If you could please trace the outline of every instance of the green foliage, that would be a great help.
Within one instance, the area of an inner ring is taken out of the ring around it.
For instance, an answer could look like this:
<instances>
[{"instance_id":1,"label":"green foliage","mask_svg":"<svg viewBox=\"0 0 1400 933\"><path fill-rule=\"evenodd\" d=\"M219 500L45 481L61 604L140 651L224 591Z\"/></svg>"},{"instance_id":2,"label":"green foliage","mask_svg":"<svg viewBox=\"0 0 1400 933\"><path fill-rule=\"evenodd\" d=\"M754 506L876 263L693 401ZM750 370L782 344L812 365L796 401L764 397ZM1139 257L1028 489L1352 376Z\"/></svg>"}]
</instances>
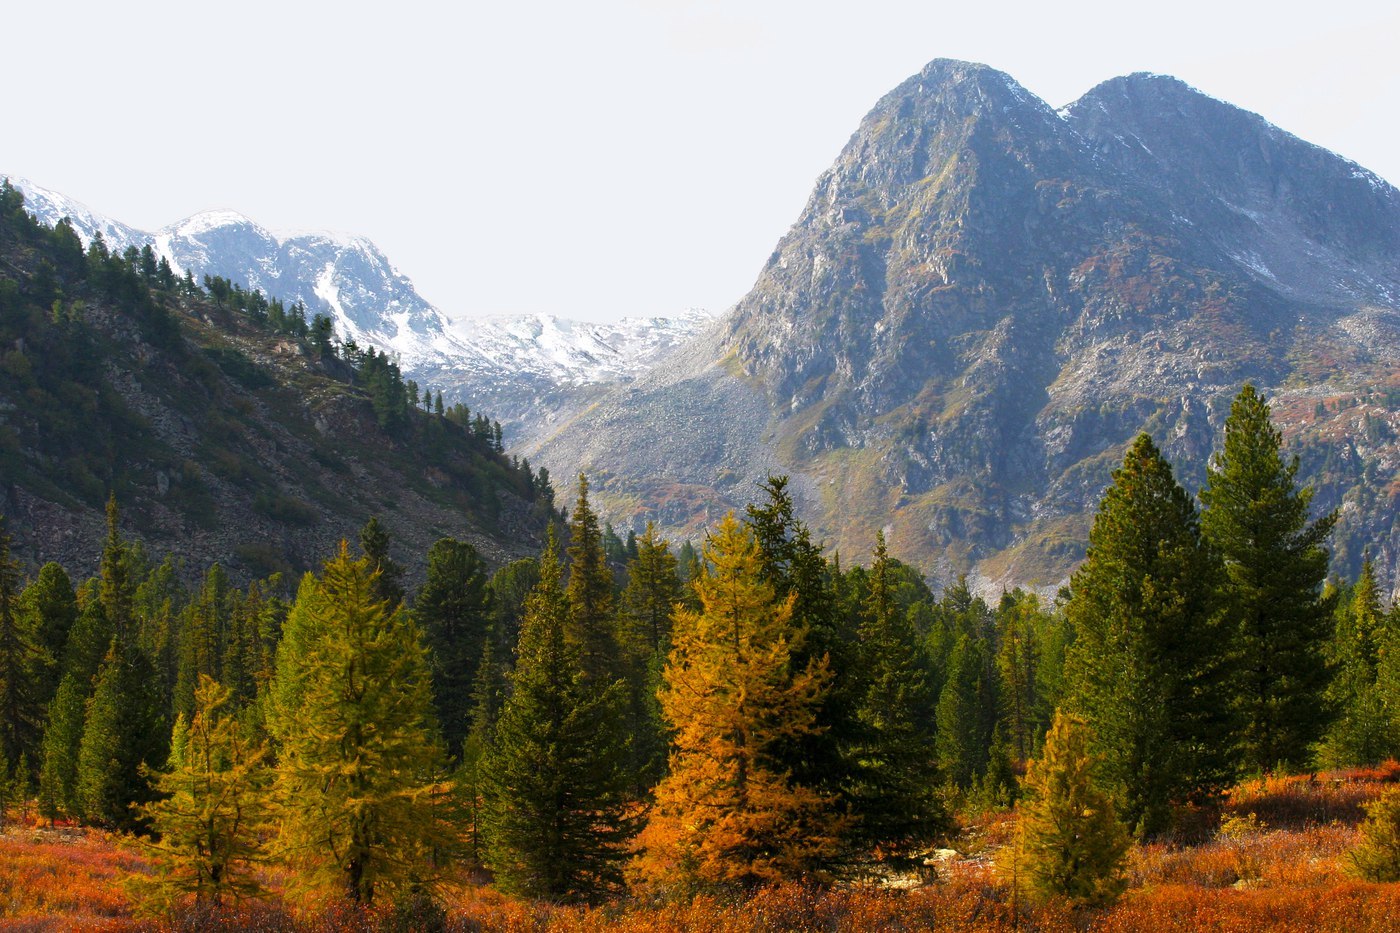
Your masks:
<instances>
[{"instance_id":1,"label":"green foliage","mask_svg":"<svg viewBox=\"0 0 1400 933\"><path fill-rule=\"evenodd\" d=\"M563 586L552 527L540 563L540 580L528 600L510 692L480 769L484 801L484 831L487 861L503 889L537 898L593 900L617 890L626 844L633 828L625 807L627 751L618 726L624 713L625 687L621 681L604 681L588 674L578 640L568 637L573 618Z\"/></svg>"},{"instance_id":2,"label":"green foliage","mask_svg":"<svg viewBox=\"0 0 1400 933\"><path fill-rule=\"evenodd\" d=\"M377 577L368 558L355 561L343 546L339 555L326 563L321 580L308 575L300 589L278 652L266 723L278 747L274 796L281 826L275 849L301 872L297 882L307 888L334 892L356 903L369 904L381 893L400 893L431 882L434 869L429 852L445 838L435 799L441 792L442 753L433 723L429 664L417 631L405 610L377 597Z\"/></svg>"},{"instance_id":3,"label":"green foliage","mask_svg":"<svg viewBox=\"0 0 1400 933\"><path fill-rule=\"evenodd\" d=\"M434 544L428 554L427 578L414 604L414 614L428 648L433 675L435 705L445 744L449 751L459 751L470 727L472 715L472 688L476 681L478 664L489 639L491 599L485 565L472 545L445 537Z\"/></svg>"},{"instance_id":4,"label":"green foliage","mask_svg":"<svg viewBox=\"0 0 1400 933\"><path fill-rule=\"evenodd\" d=\"M372 516L360 530L359 538L360 548L375 573L375 597L394 606L402 603L406 594L402 586L403 568L390 557L391 537L377 517Z\"/></svg>"},{"instance_id":5,"label":"green foliage","mask_svg":"<svg viewBox=\"0 0 1400 933\"><path fill-rule=\"evenodd\" d=\"M76 800L83 818L88 822L129 831L146 828L131 806L150 801L154 795L147 776L152 768L164 761L168 753L166 728L159 683L147 658L125 639L116 636L99 670L91 697L87 702L77 759Z\"/></svg>"},{"instance_id":6,"label":"green foliage","mask_svg":"<svg viewBox=\"0 0 1400 933\"><path fill-rule=\"evenodd\" d=\"M39 679L46 671L46 654L38 642L29 616L21 611L19 565L11 555L9 536L0 520L0 762L16 763L22 755L36 754L44 705Z\"/></svg>"},{"instance_id":7,"label":"green foliage","mask_svg":"<svg viewBox=\"0 0 1400 933\"><path fill-rule=\"evenodd\" d=\"M1366 806L1367 819L1360 826L1361 842L1349 855L1354 872L1367 881L1385 883L1400 881L1400 788L1392 788Z\"/></svg>"},{"instance_id":8,"label":"green foliage","mask_svg":"<svg viewBox=\"0 0 1400 933\"><path fill-rule=\"evenodd\" d=\"M989 661L988 646L984 640L967 634L959 636L949 660L947 674L936 708L936 748L939 772L946 781L961 789L970 788L986 767L991 738L986 711L995 709L995 702L989 694L990 685L984 675Z\"/></svg>"},{"instance_id":9,"label":"green foliage","mask_svg":"<svg viewBox=\"0 0 1400 933\"><path fill-rule=\"evenodd\" d=\"M1271 423L1269 407L1250 384L1245 386L1233 403L1225 428L1224 448L1217 454L1200 497L1206 506L1201 518L1202 533L1224 560L1224 592L1241 660L1236 696L1242 722L1241 753L1245 768L1263 772L1278 766L1293 770L1309 763L1313 746L1329 723L1329 709L1323 698L1330 678L1324 650L1330 633L1330 607L1321 595L1329 560L1323 545L1338 518L1335 512L1309 523L1312 489L1297 487L1298 459L1283 460L1280 433Z\"/></svg>"},{"instance_id":10,"label":"green foliage","mask_svg":"<svg viewBox=\"0 0 1400 933\"><path fill-rule=\"evenodd\" d=\"M858 669L861 683L855 714L860 727L859 740L845 751L852 780L844 795L857 818L856 833L866 851L877 851L887 859L907 862L951 825L935 792L938 785L932 725L935 700L915 633L893 599L893 571L882 533L878 533L860 630Z\"/></svg>"},{"instance_id":11,"label":"green foliage","mask_svg":"<svg viewBox=\"0 0 1400 933\"><path fill-rule=\"evenodd\" d=\"M1336 672L1327 694L1338 714L1323 738L1318 755L1325 765L1339 767L1376 763L1400 751L1400 694L1396 689L1400 683L1400 619L1384 613L1372 566L1367 560L1347 599L1337 599L1334 633L1330 647L1330 659Z\"/></svg>"},{"instance_id":12,"label":"green foliage","mask_svg":"<svg viewBox=\"0 0 1400 933\"><path fill-rule=\"evenodd\" d=\"M265 747L249 739L230 709L231 691L202 674L195 690L193 719L180 718L172 736L170 769L156 777L155 787L161 798L142 807L141 812L156 834L143 845L155 868L152 876L137 876L140 894L170 907L186 895L218 905L231 897L245 897L262 892L252 870L262 856L262 837L269 819L266 791Z\"/></svg>"},{"instance_id":13,"label":"green foliage","mask_svg":"<svg viewBox=\"0 0 1400 933\"><path fill-rule=\"evenodd\" d=\"M571 620L571 635L580 653L580 662L589 676L604 682L619 678L623 663L614 620L613 575L607 564L598 520L588 500L588 480L580 473L578 498L572 513L569 528L569 576L566 594Z\"/></svg>"},{"instance_id":14,"label":"green foliage","mask_svg":"<svg viewBox=\"0 0 1400 933\"><path fill-rule=\"evenodd\" d=\"M1232 657L1228 617L1219 610L1217 559L1202 539L1194 506L1147 434L1133 443L1101 502L1090 535L1088 557L1071 579L1072 596L1064 610L1077 636L1067 658L1068 708L1088 723L1103 785L1115 789L1124 819L1140 833L1151 834L1167 827L1173 804L1209 798L1227 786L1234 773L1235 718L1231 692Z\"/></svg>"},{"instance_id":15,"label":"green foliage","mask_svg":"<svg viewBox=\"0 0 1400 933\"><path fill-rule=\"evenodd\" d=\"M1021 820L1017 838L1009 853L1010 865L1003 865L1004 874L1012 875L1013 884L1023 881L1039 899L1064 898L1076 905L1099 906L1114 902L1126 887L1125 862L1131 839L1116 816L1111 798L1096 785L1091 755L1092 733L1082 720L1058 713L1046 740L1041 758L1033 763L1025 780L1029 799L1020 806Z\"/></svg>"}]
</instances>

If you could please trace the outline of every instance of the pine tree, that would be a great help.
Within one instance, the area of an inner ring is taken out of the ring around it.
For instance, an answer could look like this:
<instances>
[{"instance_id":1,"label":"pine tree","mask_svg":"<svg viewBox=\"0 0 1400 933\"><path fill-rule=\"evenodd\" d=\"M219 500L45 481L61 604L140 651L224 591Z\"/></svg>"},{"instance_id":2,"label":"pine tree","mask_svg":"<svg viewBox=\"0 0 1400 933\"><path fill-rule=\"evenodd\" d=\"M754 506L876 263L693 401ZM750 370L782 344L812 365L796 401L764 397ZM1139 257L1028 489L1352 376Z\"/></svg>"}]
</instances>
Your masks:
<instances>
[{"instance_id":1,"label":"pine tree","mask_svg":"<svg viewBox=\"0 0 1400 933\"><path fill-rule=\"evenodd\" d=\"M937 784L932 724L935 704L915 635L905 614L894 604L891 583L892 571L883 533L877 532L874 560L869 572L869 591L859 632L861 689L855 717L861 727L860 738L846 753L854 780L844 796L851 802L861 840L885 857L906 862L917 851L950 827L947 817L935 792Z\"/></svg>"},{"instance_id":2,"label":"pine tree","mask_svg":"<svg viewBox=\"0 0 1400 933\"><path fill-rule=\"evenodd\" d=\"M1365 806L1367 818L1360 827L1361 842L1349 855L1353 871L1365 880L1378 883L1400 882L1400 788L1392 788Z\"/></svg>"},{"instance_id":3,"label":"pine tree","mask_svg":"<svg viewBox=\"0 0 1400 933\"><path fill-rule=\"evenodd\" d=\"M794 662L799 669L811 661L824 661L832 675L831 685L823 692L817 721L819 728L811 731L778 752L799 782L834 794L849 783L841 750L853 741L859 730L855 717L855 698L856 633L849 620L838 610L831 570L805 523L796 518L795 504L788 489L788 477L771 475L759 486L766 500L746 507L745 524L751 529L758 548L762 575L779 599L794 597L793 623L807 634L795 649Z\"/></svg>"},{"instance_id":4,"label":"pine tree","mask_svg":"<svg viewBox=\"0 0 1400 933\"><path fill-rule=\"evenodd\" d=\"M1383 612L1372 564L1367 560L1350 592L1350 598L1338 604L1334 634L1329 651L1335 674L1327 695L1337 713L1318 750L1323 764L1334 767L1371 764L1400 752L1400 719L1394 706L1399 702L1394 690L1400 679L1394 675L1400 655L1400 633L1391 626Z\"/></svg>"},{"instance_id":5,"label":"pine tree","mask_svg":"<svg viewBox=\"0 0 1400 933\"><path fill-rule=\"evenodd\" d=\"M984 675L990 649L983 639L963 633L958 638L949 660L947 674L936 708L936 736L934 745L937 755L938 771L948 783L964 790L972 787L976 779L986 768L991 737L986 720L985 711L996 707L988 695Z\"/></svg>"},{"instance_id":6,"label":"pine tree","mask_svg":"<svg viewBox=\"0 0 1400 933\"><path fill-rule=\"evenodd\" d=\"M96 678L93 694L87 702L77 760L76 791L77 802L85 821L124 830L136 830L146 828L131 807L151 801L153 794L148 778L149 772L166 758L168 730L163 715L163 698L155 671L143 654L123 639L115 636Z\"/></svg>"},{"instance_id":7,"label":"pine tree","mask_svg":"<svg viewBox=\"0 0 1400 933\"><path fill-rule=\"evenodd\" d=\"M571 517L569 532L569 578L566 594L571 620L571 635L579 649L581 662L587 675L606 684L622 675L622 662L614 618L613 575L607 564L599 525L588 499L589 486L586 476L580 473L578 498Z\"/></svg>"},{"instance_id":8,"label":"pine tree","mask_svg":"<svg viewBox=\"0 0 1400 933\"><path fill-rule=\"evenodd\" d=\"M1025 783L1029 798L1021 807L1021 821L1016 842L1007 854L1010 864L1003 863L1003 870L1019 882L1022 878L1039 899L1064 898L1077 905L1103 905L1116 900L1126 886L1125 863L1130 839L1116 816L1111 798L1096 786L1090 752L1092 737L1084 721L1061 713L1055 717L1040 759L1031 764Z\"/></svg>"},{"instance_id":9,"label":"pine tree","mask_svg":"<svg viewBox=\"0 0 1400 933\"><path fill-rule=\"evenodd\" d=\"M677 563L667 541L658 537L650 521L641 539L633 541L636 556L628 564L628 582L622 598L623 646L628 658L629 715L632 769L636 777L636 793L643 797L663 775L666 766L667 740L657 693L661 683L661 674L670 645L671 617L681 598L681 584L677 574Z\"/></svg>"},{"instance_id":10,"label":"pine tree","mask_svg":"<svg viewBox=\"0 0 1400 933\"><path fill-rule=\"evenodd\" d=\"M78 764L88 699L92 692L94 680L112 640L112 632L94 585L88 583L79 595L80 610L63 650L59 685L49 706L43 741L39 793L40 813L51 820L60 816L79 817L83 813L77 791Z\"/></svg>"},{"instance_id":11,"label":"pine tree","mask_svg":"<svg viewBox=\"0 0 1400 933\"><path fill-rule=\"evenodd\" d=\"M219 564L215 563L207 571L198 595L182 614L182 623L178 639L177 673L174 688L174 712L189 720L194 714L196 689L202 677L220 680L224 677L223 664L227 649L232 609L233 595L227 576Z\"/></svg>"},{"instance_id":12,"label":"pine tree","mask_svg":"<svg viewBox=\"0 0 1400 933\"><path fill-rule=\"evenodd\" d=\"M405 594L402 584L403 568L390 557L391 536L377 518L372 516L361 530L359 536L361 551L370 562L371 569L376 572L375 595L377 599L389 602L392 607L403 601Z\"/></svg>"},{"instance_id":13,"label":"pine tree","mask_svg":"<svg viewBox=\"0 0 1400 933\"><path fill-rule=\"evenodd\" d=\"M427 578L414 604L414 614L428 647L433 676L434 699L445 745L451 752L459 751L469 729L472 712L472 690L483 648L489 636L491 599L485 565L472 545L445 537L433 544L428 553Z\"/></svg>"},{"instance_id":14,"label":"pine tree","mask_svg":"<svg viewBox=\"0 0 1400 933\"><path fill-rule=\"evenodd\" d=\"M1026 762L1033 753L1035 743L1048 724L1041 719L1040 648L1037 624L1044 622L1034 595L1018 592L1005 596L997 614L998 631L996 663L1000 676L1002 709L1009 749L1017 762Z\"/></svg>"},{"instance_id":15,"label":"pine tree","mask_svg":"<svg viewBox=\"0 0 1400 933\"><path fill-rule=\"evenodd\" d=\"M1064 611L1077 636L1067 660L1068 707L1089 724L1104 786L1118 788L1123 819L1140 833L1152 834L1166 827L1172 804L1207 798L1221 791L1233 778L1235 721L1231 703L1231 634L1218 600L1219 565L1201 537L1195 508L1148 435L1143 434L1134 442L1101 502L1090 532L1088 557L1071 578L1072 595Z\"/></svg>"},{"instance_id":16,"label":"pine tree","mask_svg":"<svg viewBox=\"0 0 1400 933\"><path fill-rule=\"evenodd\" d=\"M669 774L656 789L655 804L641 839L644 853L637 866L642 877L656 884L723 885L746 886L799 878L821 869L836 853L845 821L835 813L834 798L797 782L774 752L818 729L817 713L831 677L823 660L793 666L806 633L792 623L794 596L779 599L763 577L761 557L751 533L729 514L709 541L704 552L712 568L693 583L702 607L699 612L684 611L677 615L661 699L666 718L675 731Z\"/></svg>"},{"instance_id":17,"label":"pine tree","mask_svg":"<svg viewBox=\"0 0 1400 933\"><path fill-rule=\"evenodd\" d=\"M1280 452L1281 434L1271 423L1269 406L1248 383L1236 398L1225 426L1224 444L1211 468L1201 498L1205 506L1201 519L1202 533L1223 558L1226 575L1224 588L1241 660L1238 689L1242 762L1246 768L1262 772L1278 766L1291 770L1305 765L1329 720L1324 695L1330 677L1324 653L1331 627L1330 606L1321 598L1329 559L1323 544L1338 518L1335 512L1309 523L1312 489L1296 485L1297 457L1286 462Z\"/></svg>"},{"instance_id":18,"label":"pine tree","mask_svg":"<svg viewBox=\"0 0 1400 933\"><path fill-rule=\"evenodd\" d=\"M300 882L308 888L338 892L354 903L370 904L379 893L401 891L431 882L430 851L443 841L444 829L438 818L442 753L433 722L429 665L419 634L401 604L381 598L378 576L369 557L354 561L343 543L339 555L326 563L322 578L305 577L289 619L270 691L268 726L277 744L275 796L281 829L275 848L301 872Z\"/></svg>"},{"instance_id":19,"label":"pine tree","mask_svg":"<svg viewBox=\"0 0 1400 933\"><path fill-rule=\"evenodd\" d=\"M44 709L37 678L43 673L43 655L27 623L29 619L20 610L20 570L10 551L10 538L0 521L0 761L15 763L22 756L36 751Z\"/></svg>"},{"instance_id":20,"label":"pine tree","mask_svg":"<svg viewBox=\"0 0 1400 933\"><path fill-rule=\"evenodd\" d=\"M20 598L21 613L26 617L26 626L33 635L39 651L38 699L46 707L51 702L61 676L61 663L65 644L78 616L77 600L69 576L59 564L51 562L43 566L35 580L26 587Z\"/></svg>"},{"instance_id":21,"label":"pine tree","mask_svg":"<svg viewBox=\"0 0 1400 933\"><path fill-rule=\"evenodd\" d=\"M579 642L568 637L572 626L570 604L563 589L553 526L540 561L540 580L527 601L516 666L510 678L511 688L481 768L487 862L503 889L533 897L590 901L615 891L621 883L621 864L633 826L626 813L626 748L617 725L624 715L625 687L620 681L605 682L587 672Z\"/></svg>"},{"instance_id":22,"label":"pine tree","mask_svg":"<svg viewBox=\"0 0 1400 933\"><path fill-rule=\"evenodd\" d=\"M135 626L133 606L136 587L132 572L132 551L120 534L118 505L114 493L109 499L106 509L107 537L100 565L100 583L99 596L107 621L116 637L125 639Z\"/></svg>"},{"instance_id":23,"label":"pine tree","mask_svg":"<svg viewBox=\"0 0 1400 933\"><path fill-rule=\"evenodd\" d=\"M203 674L196 688L193 719L180 718L173 733L170 767L155 780L160 799L141 808L156 835L143 844L155 870L150 878L140 876L142 893L168 905L186 895L218 905L228 899L260 894L261 888L251 871L262 855L261 837L269 818L265 794L266 771L264 746L250 740L233 715L230 690Z\"/></svg>"}]
</instances>

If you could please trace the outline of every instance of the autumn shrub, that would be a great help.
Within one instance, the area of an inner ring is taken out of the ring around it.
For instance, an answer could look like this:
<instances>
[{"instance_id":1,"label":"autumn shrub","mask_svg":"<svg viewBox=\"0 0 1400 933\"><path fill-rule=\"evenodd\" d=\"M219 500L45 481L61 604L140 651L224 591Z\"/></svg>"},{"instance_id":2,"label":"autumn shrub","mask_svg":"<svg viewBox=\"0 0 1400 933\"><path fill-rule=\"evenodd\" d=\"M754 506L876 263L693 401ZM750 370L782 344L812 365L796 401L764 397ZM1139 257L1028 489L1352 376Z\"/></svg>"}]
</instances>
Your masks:
<instances>
[{"instance_id":1,"label":"autumn shrub","mask_svg":"<svg viewBox=\"0 0 1400 933\"><path fill-rule=\"evenodd\" d=\"M1351 865L1356 874L1370 882L1400 882L1400 787L1391 789L1366 806L1367 818L1360 828L1361 842L1350 854Z\"/></svg>"}]
</instances>

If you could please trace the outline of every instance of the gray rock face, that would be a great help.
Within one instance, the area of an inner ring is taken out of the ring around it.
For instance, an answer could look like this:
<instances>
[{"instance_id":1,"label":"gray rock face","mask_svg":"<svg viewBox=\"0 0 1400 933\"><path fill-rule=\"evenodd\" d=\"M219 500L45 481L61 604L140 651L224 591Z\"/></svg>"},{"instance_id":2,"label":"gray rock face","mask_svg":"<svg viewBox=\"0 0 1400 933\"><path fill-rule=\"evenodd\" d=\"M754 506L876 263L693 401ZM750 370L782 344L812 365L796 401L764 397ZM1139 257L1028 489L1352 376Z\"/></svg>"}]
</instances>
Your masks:
<instances>
[{"instance_id":1,"label":"gray rock face","mask_svg":"<svg viewBox=\"0 0 1400 933\"><path fill-rule=\"evenodd\" d=\"M1343 505L1337 548L1341 569L1354 570L1365 542L1394 581L1397 533L1390 487L1396 471L1397 375L1393 350L1400 268L1400 193L1370 172L1171 79L1138 74L1105 83L1059 114L1005 75L984 66L939 59L884 97L867 115L745 297L707 335L526 452L555 471L587 470L607 517L626 526L657 518L673 534L694 534L725 508L742 506L769 469L793 473L807 519L841 553L864 556L882 526L895 554L940 578L970 571L991 591L1016 583L1053 588L1081 557L1094 506L1126 444L1141 429L1154 433L1191 489L1198 485L1232 397L1246 379L1263 386L1320 493L1319 506ZM1360 415L1374 439L1363 450L1341 454Z\"/></svg>"}]
</instances>

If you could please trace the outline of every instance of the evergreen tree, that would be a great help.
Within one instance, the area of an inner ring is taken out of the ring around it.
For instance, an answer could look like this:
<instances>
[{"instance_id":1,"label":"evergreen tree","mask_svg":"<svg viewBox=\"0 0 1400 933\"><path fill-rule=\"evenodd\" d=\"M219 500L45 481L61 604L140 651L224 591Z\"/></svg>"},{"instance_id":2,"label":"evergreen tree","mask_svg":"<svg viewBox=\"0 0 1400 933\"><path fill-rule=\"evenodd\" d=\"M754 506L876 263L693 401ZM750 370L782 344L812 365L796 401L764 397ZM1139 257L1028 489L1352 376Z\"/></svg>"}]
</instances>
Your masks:
<instances>
[{"instance_id":1,"label":"evergreen tree","mask_svg":"<svg viewBox=\"0 0 1400 933\"><path fill-rule=\"evenodd\" d=\"M566 594L571 620L571 635L580 651L580 662L588 676L606 684L622 675L622 661L616 635L613 594L613 575L607 564L598 520L589 503L587 477L580 473L578 499L572 514L569 529L569 578Z\"/></svg>"},{"instance_id":2,"label":"evergreen tree","mask_svg":"<svg viewBox=\"0 0 1400 933\"><path fill-rule=\"evenodd\" d=\"M636 543L637 555L628 566L628 582L622 597L623 612L627 625L627 641L652 656L664 657L669 650L671 620L676 604L683 598L676 557L670 551L669 542L659 537L652 523L648 522L644 533Z\"/></svg>"},{"instance_id":3,"label":"evergreen tree","mask_svg":"<svg viewBox=\"0 0 1400 933\"><path fill-rule=\"evenodd\" d=\"M1067 661L1070 709L1089 724L1104 786L1118 789L1124 821L1146 835L1166 828L1172 804L1210 797L1228 785L1234 774L1231 635L1218 601L1219 564L1200 536L1195 508L1149 437L1143 434L1133 443L1101 502L1090 532L1088 557L1071 578L1072 595L1064 610L1076 636Z\"/></svg>"},{"instance_id":4,"label":"evergreen tree","mask_svg":"<svg viewBox=\"0 0 1400 933\"><path fill-rule=\"evenodd\" d=\"M984 713L989 708L995 709L993 701L987 696L987 685L983 676L989 652L985 640L963 633L958 638L950 658L946 678L936 706L936 735L935 744L939 773L951 784L964 790L973 787L974 780L986 770L991 736Z\"/></svg>"},{"instance_id":5,"label":"evergreen tree","mask_svg":"<svg viewBox=\"0 0 1400 933\"><path fill-rule=\"evenodd\" d=\"M633 826L625 811L626 749L617 726L622 717L626 691L621 681L605 682L588 673L578 641L567 637L572 626L570 604L563 589L552 525L540 563L540 580L527 601L516 666L510 678L511 689L481 766L487 862L503 889L528 896L590 901L615 891L621 882L621 863Z\"/></svg>"},{"instance_id":6,"label":"evergreen tree","mask_svg":"<svg viewBox=\"0 0 1400 933\"><path fill-rule=\"evenodd\" d=\"M1008 749L1017 762L1026 762L1033 753L1035 744L1047 725L1041 720L1040 657L1038 625L1042 620L1035 596L1019 592L1005 596L997 614L998 631L996 663L1000 677L1002 709L1008 742Z\"/></svg>"},{"instance_id":7,"label":"evergreen tree","mask_svg":"<svg viewBox=\"0 0 1400 933\"><path fill-rule=\"evenodd\" d=\"M527 599L539 580L538 560L532 558L514 561L502 567L493 574L489 584L491 596L491 633L494 638L499 662L509 664L514 656L524 615Z\"/></svg>"},{"instance_id":8,"label":"evergreen tree","mask_svg":"<svg viewBox=\"0 0 1400 933\"><path fill-rule=\"evenodd\" d=\"M917 640L905 614L898 611L892 593L892 569L883 533L877 533L874 560L869 572L869 591L859 632L861 692L855 714L861 727L860 740L846 753L854 780L846 795L858 820L858 833L863 842L888 857L907 862L913 854L949 828L948 818L934 792L937 784L932 724L935 702Z\"/></svg>"},{"instance_id":9,"label":"evergreen tree","mask_svg":"<svg viewBox=\"0 0 1400 933\"><path fill-rule=\"evenodd\" d=\"M1018 837L1003 868L1018 882L1023 879L1039 899L1062 897L1077 905L1103 905L1116 900L1126 886L1125 865L1130 839L1115 814L1112 801L1095 783L1090 752L1092 737L1084 721L1061 713L1056 715L1040 759L1032 763L1025 781L1029 799L1022 807Z\"/></svg>"},{"instance_id":10,"label":"evergreen tree","mask_svg":"<svg viewBox=\"0 0 1400 933\"><path fill-rule=\"evenodd\" d=\"M51 702L61 676L61 663L65 644L78 616L78 604L69 576L59 564L51 562L43 566L35 580L26 587L20 598L20 611L26 620L25 626L32 634L39 652L38 700L46 707Z\"/></svg>"},{"instance_id":11,"label":"evergreen tree","mask_svg":"<svg viewBox=\"0 0 1400 933\"><path fill-rule=\"evenodd\" d=\"M131 807L151 801L153 794L147 774L166 758L168 733L163 714L163 699L155 672L145 655L121 637L115 637L96 678L93 694L87 702L77 760L76 797L84 820L129 831L146 828Z\"/></svg>"},{"instance_id":12,"label":"evergreen tree","mask_svg":"<svg viewBox=\"0 0 1400 933\"><path fill-rule=\"evenodd\" d=\"M678 613L661 698L667 722L676 730L669 773L656 790L656 802L641 838L644 854L637 865L641 875L656 884L751 885L799 878L821 868L835 856L845 821L835 813L834 798L797 782L775 753L782 745L819 729L817 714L831 677L824 661L812 660L799 667L793 664L806 632L793 624L794 596L779 599L763 577L761 556L752 535L730 515L726 516L704 552L712 568L694 582L702 609Z\"/></svg>"},{"instance_id":13,"label":"evergreen tree","mask_svg":"<svg viewBox=\"0 0 1400 933\"><path fill-rule=\"evenodd\" d=\"M758 548L762 575L779 599L794 596L793 623L806 633L793 658L799 670L811 661L824 661L833 675L830 687L822 693L817 729L805 732L777 753L800 783L833 793L849 783L842 753L860 731L855 718L854 676L856 634L848 619L839 611L830 571L819 544L812 541L809 528L797 518L786 476L770 476L759 486L766 500L746 507L745 523L751 530Z\"/></svg>"},{"instance_id":14,"label":"evergreen tree","mask_svg":"<svg viewBox=\"0 0 1400 933\"><path fill-rule=\"evenodd\" d=\"M194 714L196 690L202 676L221 681L224 675L223 664L228 644L233 595L227 576L216 562L208 570L198 595L182 614L174 698L174 712L190 720Z\"/></svg>"},{"instance_id":15,"label":"evergreen tree","mask_svg":"<svg viewBox=\"0 0 1400 933\"><path fill-rule=\"evenodd\" d=\"M1241 722L1241 754L1244 767L1262 772L1278 766L1291 770L1305 765L1329 718L1324 696L1330 675L1324 654L1331 627L1330 608L1321 597L1329 559L1323 545L1338 517L1335 512L1309 523L1312 488L1296 486L1297 458L1286 461L1280 453L1281 434L1271 423L1269 406L1248 383L1233 403L1225 428L1224 446L1215 459L1200 497L1205 505L1201 520L1202 533L1224 559L1225 591L1241 659L1237 697Z\"/></svg>"},{"instance_id":16,"label":"evergreen tree","mask_svg":"<svg viewBox=\"0 0 1400 933\"><path fill-rule=\"evenodd\" d=\"M1400 881L1400 788L1391 788L1365 806L1367 818L1360 827L1361 842L1349 855L1351 866L1357 875L1370 882L1385 883Z\"/></svg>"},{"instance_id":17,"label":"evergreen tree","mask_svg":"<svg viewBox=\"0 0 1400 933\"><path fill-rule=\"evenodd\" d=\"M125 639L135 626L133 611L136 583L133 579L133 556L130 548L119 532L119 512L115 495L111 495L106 507L107 537L100 565L100 598L107 622L116 637Z\"/></svg>"},{"instance_id":18,"label":"evergreen tree","mask_svg":"<svg viewBox=\"0 0 1400 933\"><path fill-rule=\"evenodd\" d=\"M38 678L43 672L43 655L27 622L28 618L20 610L20 570L10 551L10 537L0 522L0 760L13 764L22 756L36 751L44 711Z\"/></svg>"},{"instance_id":19,"label":"evergreen tree","mask_svg":"<svg viewBox=\"0 0 1400 933\"><path fill-rule=\"evenodd\" d=\"M433 675L434 699L446 748L458 751L469 729L472 710L472 687L476 680L477 666L489 635L491 599L485 565L472 545L445 537L433 544L428 554L427 578L415 601L414 612L428 648Z\"/></svg>"},{"instance_id":20,"label":"evergreen tree","mask_svg":"<svg viewBox=\"0 0 1400 933\"><path fill-rule=\"evenodd\" d=\"M203 674L195 690L193 719L180 718L173 733L169 768L155 780L160 799L142 807L141 815L151 824L156 836L143 844L156 872L140 885L167 905L186 895L218 905L228 898L256 895L261 889L251 871L262 855L261 837L269 818L265 794L265 747L250 740L232 714L230 690Z\"/></svg>"},{"instance_id":21,"label":"evergreen tree","mask_svg":"<svg viewBox=\"0 0 1400 933\"><path fill-rule=\"evenodd\" d=\"M359 532L361 551L369 561L371 569L376 573L375 592L376 598L395 606L403 601L405 594L402 584L404 569L389 556L391 536L377 518L372 516Z\"/></svg>"},{"instance_id":22,"label":"evergreen tree","mask_svg":"<svg viewBox=\"0 0 1400 933\"><path fill-rule=\"evenodd\" d=\"M1321 744L1320 757L1324 765L1336 767L1371 764L1400 752L1400 718L1394 715L1396 677L1388 673L1396 668L1397 657L1392 645L1400 646L1400 634L1387 625L1371 562L1367 560L1350 592L1350 598L1339 603L1329 655L1336 673L1327 695L1337 713Z\"/></svg>"},{"instance_id":23,"label":"evergreen tree","mask_svg":"<svg viewBox=\"0 0 1400 933\"><path fill-rule=\"evenodd\" d=\"M111 631L94 585L87 585L79 596L80 612L64 648L59 685L49 706L43 742L39 793L40 813L51 820L60 816L81 817L82 811L77 789L78 765L88 699L92 692L94 680L112 640Z\"/></svg>"},{"instance_id":24,"label":"evergreen tree","mask_svg":"<svg viewBox=\"0 0 1400 933\"><path fill-rule=\"evenodd\" d=\"M301 871L300 881L308 887L338 891L354 903L369 904L380 893L407 890L430 881L430 852L445 837L437 805L442 754L433 720L429 666L418 632L401 604L381 598L378 576L370 557L353 561L343 544L339 555L326 563L321 579L305 577L289 619L270 691L268 726L278 745L274 792L281 827L276 849Z\"/></svg>"}]
</instances>

